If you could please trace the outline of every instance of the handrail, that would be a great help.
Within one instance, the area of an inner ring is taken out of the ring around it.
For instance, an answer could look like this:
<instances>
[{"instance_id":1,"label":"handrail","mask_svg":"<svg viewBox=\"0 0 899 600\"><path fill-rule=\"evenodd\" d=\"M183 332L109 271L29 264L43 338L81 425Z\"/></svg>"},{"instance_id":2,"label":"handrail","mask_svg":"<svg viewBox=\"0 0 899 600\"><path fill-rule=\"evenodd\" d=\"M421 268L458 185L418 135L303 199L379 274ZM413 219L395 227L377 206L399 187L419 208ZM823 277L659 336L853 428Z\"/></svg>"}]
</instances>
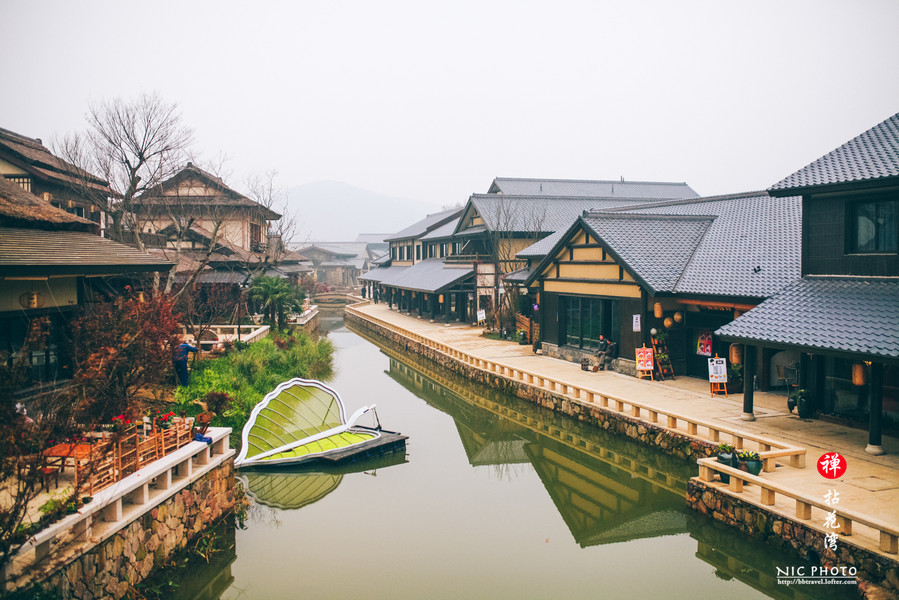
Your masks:
<instances>
[{"instance_id":1,"label":"handrail","mask_svg":"<svg viewBox=\"0 0 899 600\"><path fill-rule=\"evenodd\" d=\"M765 471L770 472L774 470L778 458L789 457L790 467L805 468L805 449L770 438L689 417L677 412L653 407L633 400L620 398L612 395L573 385L560 379L531 373L494 360L483 359L440 342L427 338L372 315L363 313L356 308L362 306L362 302L346 306L346 310L360 317L371 321L396 333L481 370L566 396L575 400L598 405L602 408L621 414L628 414L639 419L645 413L649 422L705 442L720 443L722 434L728 435L735 448L744 449L746 441L752 441L762 457ZM699 436L700 427L705 430L706 436Z\"/></svg>"},{"instance_id":2,"label":"handrail","mask_svg":"<svg viewBox=\"0 0 899 600\"><path fill-rule=\"evenodd\" d=\"M731 493L742 494L746 482L760 486L760 504L767 506L774 506L777 493L790 498L796 501L796 518L803 521L811 520L812 507L823 510L828 513L836 513L838 532L843 536L852 536L852 523L858 523L869 527L880 533L879 550L889 554L899 554L899 527L884 522L855 512L829 505L822 501L805 494L717 461L713 458L704 458L696 460L699 467L699 480L705 483L714 482L714 472L730 476L729 484L721 483L722 488L726 485Z\"/></svg>"},{"instance_id":3,"label":"handrail","mask_svg":"<svg viewBox=\"0 0 899 600\"><path fill-rule=\"evenodd\" d=\"M229 446L230 428L212 427L205 434L212 439L212 444L194 441L153 462L93 495L92 501L66 517L35 534L18 549L14 562L6 566L7 574L15 578L30 570L50 554L51 550L58 553L61 546L87 540L96 544L116 533L138 516L169 498L185 485L191 483L235 453Z\"/></svg>"}]
</instances>

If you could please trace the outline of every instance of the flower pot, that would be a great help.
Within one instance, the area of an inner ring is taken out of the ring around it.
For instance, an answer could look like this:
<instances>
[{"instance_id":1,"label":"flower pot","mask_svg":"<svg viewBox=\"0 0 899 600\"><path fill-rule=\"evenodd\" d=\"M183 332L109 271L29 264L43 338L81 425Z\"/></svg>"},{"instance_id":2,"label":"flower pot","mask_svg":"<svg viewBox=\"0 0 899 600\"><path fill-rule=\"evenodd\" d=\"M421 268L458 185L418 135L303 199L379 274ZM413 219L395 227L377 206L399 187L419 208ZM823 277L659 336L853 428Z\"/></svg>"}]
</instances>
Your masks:
<instances>
[{"instance_id":1,"label":"flower pot","mask_svg":"<svg viewBox=\"0 0 899 600\"><path fill-rule=\"evenodd\" d=\"M729 466L733 466L733 460L734 456L733 453L718 453L717 458L718 462L725 465ZM719 476L722 483L729 483L730 479L730 475L719 471Z\"/></svg>"},{"instance_id":2,"label":"flower pot","mask_svg":"<svg viewBox=\"0 0 899 600\"><path fill-rule=\"evenodd\" d=\"M813 410L810 401L806 398L800 397L797 402L798 414L800 418L811 418L813 414Z\"/></svg>"},{"instance_id":3,"label":"flower pot","mask_svg":"<svg viewBox=\"0 0 899 600\"><path fill-rule=\"evenodd\" d=\"M750 474L758 476L762 469L762 460L746 460L745 463L746 469Z\"/></svg>"}]
</instances>

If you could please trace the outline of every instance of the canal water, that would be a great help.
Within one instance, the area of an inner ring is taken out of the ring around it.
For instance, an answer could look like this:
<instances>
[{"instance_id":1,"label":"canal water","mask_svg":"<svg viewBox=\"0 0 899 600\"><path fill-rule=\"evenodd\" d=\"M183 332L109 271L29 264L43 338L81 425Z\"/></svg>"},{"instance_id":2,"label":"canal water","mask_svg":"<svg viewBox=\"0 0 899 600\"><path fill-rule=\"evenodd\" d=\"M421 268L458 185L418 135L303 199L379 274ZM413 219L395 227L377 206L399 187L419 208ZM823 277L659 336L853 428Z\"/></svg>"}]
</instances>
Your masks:
<instances>
[{"instance_id":1,"label":"canal water","mask_svg":"<svg viewBox=\"0 0 899 600\"><path fill-rule=\"evenodd\" d=\"M383 426L409 436L406 454L340 471L322 472L239 472L255 501L244 529L230 530L233 548L183 581L184 597L221 599L364 598L570 598L748 599L753 598L855 598L854 587L778 585L776 569L805 565L800 557L745 538L685 508L684 489L695 466L519 400L477 386L376 344L345 328L339 315L322 320L337 348L332 386L340 392L349 412L374 401Z\"/></svg>"}]
</instances>

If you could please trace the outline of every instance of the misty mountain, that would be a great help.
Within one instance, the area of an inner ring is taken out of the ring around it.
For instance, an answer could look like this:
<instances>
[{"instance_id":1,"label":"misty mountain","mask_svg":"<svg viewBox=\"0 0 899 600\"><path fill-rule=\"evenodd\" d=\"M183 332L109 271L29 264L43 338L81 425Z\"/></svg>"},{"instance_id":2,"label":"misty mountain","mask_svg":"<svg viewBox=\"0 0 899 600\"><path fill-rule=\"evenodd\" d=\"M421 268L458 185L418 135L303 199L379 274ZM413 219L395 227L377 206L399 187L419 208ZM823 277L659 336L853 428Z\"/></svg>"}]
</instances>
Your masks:
<instances>
[{"instance_id":1,"label":"misty mountain","mask_svg":"<svg viewBox=\"0 0 899 600\"><path fill-rule=\"evenodd\" d=\"M341 182L331 181L319 181L298 186L288 189L288 212L297 219L298 231L293 242L300 243L307 241L354 241L359 233L394 233L423 218L428 214L439 211L439 207L419 201L389 196L358 188Z\"/></svg>"}]
</instances>

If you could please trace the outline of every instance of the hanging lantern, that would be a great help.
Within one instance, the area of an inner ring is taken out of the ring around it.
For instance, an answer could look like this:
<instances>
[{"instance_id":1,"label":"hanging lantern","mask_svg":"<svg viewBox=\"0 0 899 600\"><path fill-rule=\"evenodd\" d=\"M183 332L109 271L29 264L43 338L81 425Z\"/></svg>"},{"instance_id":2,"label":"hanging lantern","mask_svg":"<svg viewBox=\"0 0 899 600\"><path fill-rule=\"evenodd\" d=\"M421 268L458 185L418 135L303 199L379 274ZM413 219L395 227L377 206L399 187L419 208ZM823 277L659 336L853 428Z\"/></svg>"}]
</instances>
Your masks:
<instances>
[{"instance_id":1,"label":"hanging lantern","mask_svg":"<svg viewBox=\"0 0 899 600\"><path fill-rule=\"evenodd\" d=\"M653 308L654 312L655 313L653 313L656 318L662 318L663 314L663 311L662 304L658 302L656 303L655 303Z\"/></svg>"},{"instance_id":2,"label":"hanging lantern","mask_svg":"<svg viewBox=\"0 0 899 600\"><path fill-rule=\"evenodd\" d=\"M670 328L673 326L674 322L672 318L670 317L665 317L663 323L665 327L666 328Z\"/></svg>"},{"instance_id":3,"label":"hanging lantern","mask_svg":"<svg viewBox=\"0 0 899 600\"><path fill-rule=\"evenodd\" d=\"M862 363L854 363L852 366L852 381L853 385L858 386L862 386L866 384L866 378L865 365Z\"/></svg>"},{"instance_id":4,"label":"hanging lantern","mask_svg":"<svg viewBox=\"0 0 899 600\"><path fill-rule=\"evenodd\" d=\"M444 297L441 293L438 297L438 303L444 303Z\"/></svg>"},{"instance_id":5,"label":"hanging lantern","mask_svg":"<svg viewBox=\"0 0 899 600\"><path fill-rule=\"evenodd\" d=\"M729 358L731 363L735 365L742 363L742 345L738 344L731 344L729 351Z\"/></svg>"},{"instance_id":6,"label":"hanging lantern","mask_svg":"<svg viewBox=\"0 0 899 600\"><path fill-rule=\"evenodd\" d=\"M681 323L683 320L683 313L680 311L678 311L674 313L673 318L676 323Z\"/></svg>"}]
</instances>

